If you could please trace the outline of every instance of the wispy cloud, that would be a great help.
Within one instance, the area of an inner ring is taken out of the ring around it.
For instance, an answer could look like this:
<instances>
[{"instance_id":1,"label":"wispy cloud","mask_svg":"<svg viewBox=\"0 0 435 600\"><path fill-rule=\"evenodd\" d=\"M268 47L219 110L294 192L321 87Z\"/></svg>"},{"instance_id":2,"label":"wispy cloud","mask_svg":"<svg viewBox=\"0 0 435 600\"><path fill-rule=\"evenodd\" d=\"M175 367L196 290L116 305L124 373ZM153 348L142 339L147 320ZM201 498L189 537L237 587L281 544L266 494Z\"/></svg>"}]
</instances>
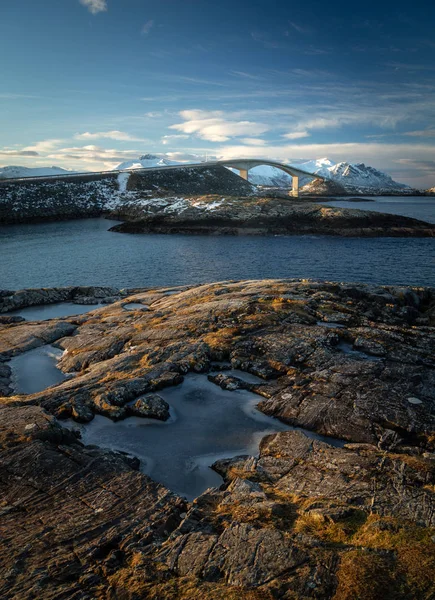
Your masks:
<instances>
[{"instance_id":1,"label":"wispy cloud","mask_svg":"<svg viewBox=\"0 0 435 600\"><path fill-rule=\"evenodd\" d=\"M402 135L404 135L414 137L421 137L426 138L424 137L431 138L435 138L435 129L429 129L425 130L420 130L407 132Z\"/></svg>"},{"instance_id":2,"label":"wispy cloud","mask_svg":"<svg viewBox=\"0 0 435 600\"><path fill-rule=\"evenodd\" d=\"M152 20L148 20L143 26L141 31L142 35L148 35L153 27L154 27L155 22L151 19Z\"/></svg>"},{"instance_id":3,"label":"wispy cloud","mask_svg":"<svg viewBox=\"0 0 435 600\"><path fill-rule=\"evenodd\" d=\"M10 100L21 99L35 99L40 98L39 96L27 94L4 93L3 93L0 93L0 99Z\"/></svg>"},{"instance_id":4,"label":"wispy cloud","mask_svg":"<svg viewBox=\"0 0 435 600\"><path fill-rule=\"evenodd\" d=\"M241 142L248 145L253 146L264 146L266 145L266 141L260 138L248 138L250 137L241 139Z\"/></svg>"},{"instance_id":5,"label":"wispy cloud","mask_svg":"<svg viewBox=\"0 0 435 600\"><path fill-rule=\"evenodd\" d=\"M286 45L269 36L269 34L264 32L258 31L252 31L251 34L252 39L257 42L262 44L265 48L270 49L277 49L286 47Z\"/></svg>"},{"instance_id":6,"label":"wispy cloud","mask_svg":"<svg viewBox=\"0 0 435 600\"><path fill-rule=\"evenodd\" d=\"M0 150L0 156L9 156L30 157L35 157L39 156L39 153L35 151L23 150Z\"/></svg>"},{"instance_id":7,"label":"wispy cloud","mask_svg":"<svg viewBox=\"0 0 435 600\"><path fill-rule=\"evenodd\" d=\"M309 34L313 32L312 28L307 26L303 26L293 21L289 21L289 23L290 27L297 31L298 33L305 34Z\"/></svg>"},{"instance_id":8,"label":"wispy cloud","mask_svg":"<svg viewBox=\"0 0 435 600\"><path fill-rule=\"evenodd\" d=\"M107 11L107 4L106 0L79 0L81 4L87 8L92 14L97 14L101 12Z\"/></svg>"},{"instance_id":9,"label":"wispy cloud","mask_svg":"<svg viewBox=\"0 0 435 600\"><path fill-rule=\"evenodd\" d=\"M208 85L222 87L228 87L229 84L218 81L211 79L206 79L195 77L186 76L178 75L164 75L163 79L166 81L171 81L185 83L191 83L197 85L202 85L200 86Z\"/></svg>"},{"instance_id":10,"label":"wispy cloud","mask_svg":"<svg viewBox=\"0 0 435 600\"><path fill-rule=\"evenodd\" d=\"M177 130L187 134L194 134L201 139L216 142L224 142L234 137L262 135L261 134L269 130L269 126L263 123L237 120L231 115L227 115L222 111L185 110L180 112L180 116L184 119L184 122L172 125L170 129Z\"/></svg>"},{"instance_id":11,"label":"wispy cloud","mask_svg":"<svg viewBox=\"0 0 435 600\"><path fill-rule=\"evenodd\" d=\"M121 131L115 130L110 131L102 132L95 132L93 133L89 132L79 133L75 135L75 139L83 140L102 139L109 139L119 141L147 141L142 138L135 136L129 134Z\"/></svg>"},{"instance_id":12,"label":"wispy cloud","mask_svg":"<svg viewBox=\"0 0 435 600\"><path fill-rule=\"evenodd\" d=\"M402 70L410 72L421 71L435 71L435 65L423 63L419 64L414 63L414 64L394 62L388 62L383 64L383 66L391 68L395 70Z\"/></svg>"},{"instance_id":13,"label":"wispy cloud","mask_svg":"<svg viewBox=\"0 0 435 600\"><path fill-rule=\"evenodd\" d=\"M240 71L230 71L230 75L235 75L243 79L247 79L259 81L265 79L262 77L251 73Z\"/></svg>"},{"instance_id":14,"label":"wispy cloud","mask_svg":"<svg viewBox=\"0 0 435 600\"><path fill-rule=\"evenodd\" d=\"M177 140L188 139L190 135L182 134L174 134L172 135L166 135L161 138L161 142L163 145L167 145L172 142Z\"/></svg>"},{"instance_id":15,"label":"wispy cloud","mask_svg":"<svg viewBox=\"0 0 435 600\"><path fill-rule=\"evenodd\" d=\"M294 139L298 139L305 138L310 136L310 134L308 131L304 130L305 131L297 131L288 133L283 135L284 138L292 140Z\"/></svg>"},{"instance_id":16,"label":"wispy cloud","mask_svg":"<svg viewBox=\"0 0 435 600\"><path fill-rule=\"evenodd\" d=\"M26 147L22 150L42 153L49 152L63 143L64 143L64 139L46 139L48 140L43 140L35 143L35 144Z\"/></svg>"}]
</instances>

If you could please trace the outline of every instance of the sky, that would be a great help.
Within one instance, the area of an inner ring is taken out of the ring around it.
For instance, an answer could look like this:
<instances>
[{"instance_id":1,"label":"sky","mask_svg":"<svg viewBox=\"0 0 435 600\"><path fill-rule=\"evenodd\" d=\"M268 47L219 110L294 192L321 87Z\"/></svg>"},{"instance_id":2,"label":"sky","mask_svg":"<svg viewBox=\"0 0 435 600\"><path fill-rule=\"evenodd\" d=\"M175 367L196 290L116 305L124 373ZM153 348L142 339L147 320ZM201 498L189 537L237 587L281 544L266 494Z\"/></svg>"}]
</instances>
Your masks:
<instances>
[{"instance_id":1,"label":"sky","mask_svg":"<svg viewBox=\"0 0 435 600\"><path fill-rule=\"evenodd\" d=\"M435 185L435 3L424 1L384 0L357 2L307 0L303 2L263 0L153 0L1 0L0 21L0 165L46 166L54 165L79 171L112 169L119 163L152 151L175 160L189 160L194 155L222 158L260 157L284 161L327 157L336 162L363 162L387 172L395 179L423 189Z\"/></svg>"}]
</instances>

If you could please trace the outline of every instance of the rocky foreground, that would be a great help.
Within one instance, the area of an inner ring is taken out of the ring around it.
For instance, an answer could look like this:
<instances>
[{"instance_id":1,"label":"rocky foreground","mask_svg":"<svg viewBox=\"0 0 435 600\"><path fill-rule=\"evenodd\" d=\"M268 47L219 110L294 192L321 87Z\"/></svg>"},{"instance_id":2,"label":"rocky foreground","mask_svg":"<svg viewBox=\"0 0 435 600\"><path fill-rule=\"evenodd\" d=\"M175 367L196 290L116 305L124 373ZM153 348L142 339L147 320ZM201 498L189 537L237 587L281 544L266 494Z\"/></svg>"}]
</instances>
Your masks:
<instances>
[{"instance_id":1,"label":"rocky foreground","mask_svg":"<svg viewBox=\"0 0 435 600\"><path fill-rule=\"evenodd\" d=\"M86 315L42 322L8 321L5 312L0 329L0 361L5 395L0 400L1 598L226 599L426 599L435 597L435 290L283 280L218 283L192 287L128 291L73 288L67 298L80 300L95 295L112 303ZM225 480L220 489L209 489L190 504L140 472L136 458L92 446L84 447L74 432L59 425L62 418L85 422L101 413L115 420L128 417L128 403L142 396L156 398L159 389L180 382L188 371L207 372L228 365L258 375L264 383L250 384L225 374L212 375L213 382L229 389L247 387L259 395L259 409L292 425L342 440L338 446L308 438L300 429L265 436L258 456L219 461L213 466ZM14 395L8 361L11 357L50 342L65 350L59 368L75 375L59 385L29 396ZM0 306L3 311L33 303L58 301L61 290L3 292ZM136 310L124 310L132 302L142 305Z\"/></svg>"}]
</instances>

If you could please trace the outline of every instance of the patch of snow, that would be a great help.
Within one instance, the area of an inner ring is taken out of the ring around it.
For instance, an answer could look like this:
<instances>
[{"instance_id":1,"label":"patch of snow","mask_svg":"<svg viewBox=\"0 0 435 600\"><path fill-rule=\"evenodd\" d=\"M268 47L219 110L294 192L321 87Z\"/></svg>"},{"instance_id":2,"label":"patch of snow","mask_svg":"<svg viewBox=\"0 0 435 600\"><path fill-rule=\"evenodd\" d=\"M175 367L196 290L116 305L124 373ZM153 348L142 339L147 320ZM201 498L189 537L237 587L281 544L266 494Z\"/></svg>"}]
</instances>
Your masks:
<instances>
[{"instance_id":1,"label":"patch of snow","mask_svg":"<svg viewBox=\"0 0 435 600\"><path fill-rule=\"evenodd\" d=\"M221 206L225 201L224 197L223 199L219 201L217 200L213 202L209 203L204 206L204 209L208 211L212 211Z\"/></svg>"},{"instance_id":2,"label":"patch of snow","mask_svg":"<svg viewBox=\"0 0 435 600\"><path fill-rule=\"evenodd\" d=\"M407 399L409 403L413 404L414 405L418 405L424 403L419 398L415 397L408 397Z\"/></svg>"},{"instance_id":3,"label":"patch of snow","mask_svg":"<svg viewBox=\"0 0 435 600\"><path fill-rule=\"evenodd\" d=\"M119 173L118 177L117 177L119 189L119 193L120 191L122 193L127 191L127 187L128 181L130 177L130 173L126 172L128 173Z\"/></svg>"}]
</instances>

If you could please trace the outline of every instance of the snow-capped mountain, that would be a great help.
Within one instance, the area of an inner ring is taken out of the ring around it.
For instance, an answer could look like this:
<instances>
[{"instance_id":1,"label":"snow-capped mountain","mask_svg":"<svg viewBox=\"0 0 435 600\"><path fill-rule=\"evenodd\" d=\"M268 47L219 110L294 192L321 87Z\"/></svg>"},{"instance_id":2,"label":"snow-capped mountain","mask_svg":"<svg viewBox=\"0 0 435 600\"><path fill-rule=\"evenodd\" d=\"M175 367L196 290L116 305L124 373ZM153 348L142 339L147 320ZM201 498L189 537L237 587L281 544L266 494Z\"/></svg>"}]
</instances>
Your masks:
<instances>
[{"instance_id":1,"label":"snow-capped mountain","mask_svg":"<svg viewBox=\"0 0 435 600\"><path fill-rule=\"evenodd\" d=\"M0 179L18 178L25 177L32 177L54 175L58 175L73 174L74 172L56 166L48 167L31 168L20 166L6 166L0 168Z\"/></svg>"},{"instance_id":2,"label":"snow-capped mountain","mask_svg":"<svg viewBox=\"0 0 435 600\"><path fill-rule=\"evenodd\" d=\"M166 166L175 165L180 163L168 159L151 154L146 154L141 156L136 160L128 161L121 163L114 168L114 170L125 170L146 168L162 166Z\"/></svg>"},{"instance_id":3,"label":"snow-capped mountain","mask_svg":"<svg viewBox=\"0 0 435 600\"><path fill-rule=\"evenodd\" d=\"M274 167L265 165L253 168L249 172L249 180L256 185L260 185L278 187L283 187L287 188L292 186L292 178L286 172ZM317 174L325 177L329 177L328 169L336 164L326 158L321 159L305 161L304 160L294 161L288 164L309 173ZM313 180L308 177L301 177L299 182L301 186Z\"/></svg>"},{"instance_id":4,"label":"snow-capped mountain","mask_svg":"<svg viewBox=\"0 0 435 600\"><path fill-rule=\"evenodd\" d=\"M377 193L406 192L412 190L409 186L394 181L389 175L362 163L354 164L342 162L336 164L326 158L306 161L293 161L289 164L304 171L318 175L343 187L346 192L353 193ZM256 185L283 187L291 187L291 177L274 167L266 166L256 167L249 171L249 180ZM310 187L314 180L308 177L300 177L299 185L306 187L306 191L310 191Z\"/></svg>"},{"instance_id":5,"label":"snow-capped mountain","mask_svg":"<svg viewBox=\"0 0 435 600\"><path fill-rule=\"evenodd\" d=\"M395 191L410 189L409 186L395 181L388 175L370 166L366 166L364 163L352 164L341 162L327 169L331 179L341 184L346 188L350 187L363 188L372 188Z\"/></svg>"}]
</instances>

